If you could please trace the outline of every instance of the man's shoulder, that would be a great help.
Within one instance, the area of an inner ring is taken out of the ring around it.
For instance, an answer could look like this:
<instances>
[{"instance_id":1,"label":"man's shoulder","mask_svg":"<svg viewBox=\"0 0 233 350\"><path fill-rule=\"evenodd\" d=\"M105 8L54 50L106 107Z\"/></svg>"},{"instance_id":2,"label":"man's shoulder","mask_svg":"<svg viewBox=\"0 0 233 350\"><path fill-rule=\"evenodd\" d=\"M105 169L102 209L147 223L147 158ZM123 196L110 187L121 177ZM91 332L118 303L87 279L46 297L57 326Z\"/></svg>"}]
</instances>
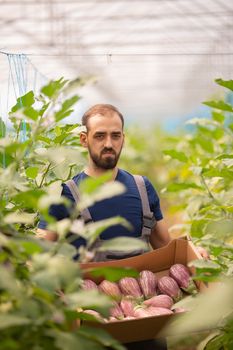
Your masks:
<instances>
[{"instance_id":1,"label":"man's shoulder","mask_svg":"<svg viewBox=\"0 0 233 350\"><path fill-rule=\"evenodd\" d=\"M81 172L75 175L72 179L76 184L80 184L78 183L82 181L88 176L84 173L84 171Z\"/></svg>"}]
</instances>

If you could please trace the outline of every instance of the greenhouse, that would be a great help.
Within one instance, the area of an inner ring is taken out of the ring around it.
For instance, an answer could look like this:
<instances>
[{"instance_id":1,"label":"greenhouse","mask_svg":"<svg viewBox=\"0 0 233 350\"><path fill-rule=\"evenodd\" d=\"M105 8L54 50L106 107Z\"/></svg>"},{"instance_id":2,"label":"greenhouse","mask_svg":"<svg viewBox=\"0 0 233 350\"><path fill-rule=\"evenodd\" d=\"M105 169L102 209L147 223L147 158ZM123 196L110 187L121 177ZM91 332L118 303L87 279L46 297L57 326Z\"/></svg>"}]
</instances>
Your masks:
<instances>
[{"instance_id":1,"label":"greenhouse","mask_svg":"<svg viewBox=\"0 0 233 350\"><path fill-rule=\"evenodd\" d=\"M142 349L147 350L233 350L233 62L233 2L225 0L144 0L9 0L0 2L0 72L0 350Z\"/></svg>"}]
</instances>

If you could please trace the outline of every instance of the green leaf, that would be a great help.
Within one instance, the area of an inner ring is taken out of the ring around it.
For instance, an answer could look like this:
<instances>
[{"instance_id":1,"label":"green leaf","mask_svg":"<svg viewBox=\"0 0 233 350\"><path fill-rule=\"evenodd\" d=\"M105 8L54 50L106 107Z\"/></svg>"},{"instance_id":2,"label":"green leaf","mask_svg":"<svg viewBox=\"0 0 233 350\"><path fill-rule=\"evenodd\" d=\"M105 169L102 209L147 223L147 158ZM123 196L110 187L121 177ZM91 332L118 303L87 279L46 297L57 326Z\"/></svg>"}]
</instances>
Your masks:
<instances>
[{"instance_id":1,"label":"green leaf","mask_svg":"<svg viewBox=\"0 0 233 350\"><path fill-rule=\"evenodd\" d=\"M214 159L233 159L233 154L225 153L219 155Z\"/></svg>"},{"instance_id":2,"label":"green leaf","mask_svg":"<svg viewBox=\"0 0 233 350\"><path fill-rule=\"evenodd\" d=\"M100 176L96 178L88 177L80 183L79 189L81 193L91 194L96 191L99 187L108 181L111 180L112 176L112 172L110 170L103 175Z\"/></svg>"},{"instance_id":3,"label":"green leaf","mask_svg":"<svg viewBox=\"0 0 233 350\"><path fill-rule=\"evenodd\" d=\"M4 153L0 153L0 167L4 167L3 168L7 167L12 163L14 162L14 158L13 157L9 155Z\"/></svg>"},{"instance_id":4,"label":"green leaf","mask_svg":"<svg viewBox=\"0 0 233 350\"><path fill-rule=\"evenodd\" d=\"M27 240L23 241L23 240L19 242L21 246L22 246L24 250L27 254L32 255L37 253L41 253L43 250L41 246L37 243L32 241L25 241Z\"/></svg>"},{"instance_id":5,"label":"green leaf","mask_svg":"<svg viewBox=\"0 0 233 350\"><path fill-rule=\"evenodd\" d=\"M84 337L77 332L68 332L63 332L56 329L49 329L46 333L48 334L46 335L53 337L55 342L56 348L56 349L65 350L91 349L92 350L103 350L103 347L98 343Z\"/></svg>"},{"instance_id":6,"label":"green leaf","mask_svg":"<svg viewBox=\"0 0 233 350\"><path fill-rule=\"evenodd\" d=\"M82 272L87 273L95 277L103 277L108 280L114 282L115 282L124 277L138 277L139 273L139 272L132 268L126 267L125 268L121 267L95 267L97 268L92 268L86 269Z\"/></svg>"},{"instance_id":7,"label":"green leaf","mask_svg":"<svg viewBox=\"0 0 233 350\"><path fill-rule=\"evenodd\" d=\"M224 115L219 113L215 111L212 111L212 116L213 120L218 122L222 124L223 124L224 120L225 120L225 116Z\"/></svg>"},{"instance_id":8,"label":"green leaf","mask_svg":"<svg viewBox=\"0 0 233 350\"><path fill-rule=\"evenodd\" d=\"M28 117L30 119L34 121L36 121L37 120L39 116L39 112L32 107L27 107L29 108L25 108L24 113L24 115Z\"/></svg>"},{"instance_id":9,"label":"green leaf","mask_svg":"<svg viewBox=\"0 0 233 350\"><path fill-rule=\"evenodd\" d=\"M107 315L108 314L108 310L111 305L111 298L110 298L106 295L95 290L80 290L80 291L73 293L66 294L66 301L68 306L73 309L81 308L97 310L103 314Z\"/></svg>"},{"instance_id":10,"label":"green leaf","mask_svg":"<svg viewBox=\"0 0 233 350\"><path fill-rule=\"evenodd\" d=\"M63 77L58 80L53 80L48 83L48 84L43 87L42 86L41 92L48 97L51 98L55 97L58 93L64 86L68 81L69 80L64 80L64 78Z\"/></svg>"},{"instance_id":11,"label":"green leaf","mask_svg":"<svg viewBox=\"0 0 233 350\"><path fill-rule=\"evenodd\" d=\"M6 136L6 128L5 124L0 116L0 138L2 138Z\"/></svg>"},{"instance_id":12,"label":"green leaf","mask_svg":"<svg viewBox=\"0 0 233 350\"><path fill-rule=\"evenodd\" d=\"M227 88L231 90L232 92L233 90L233 80L223 80L219 78L217 79L215 79L215 81L217 84Z\"/></svg>"},{"instance_id":13,"label":"green leaf","mask_svg":"<svg viewBox=\"0 0 233 350\"><path fill-rule=\"evenodd\" d=\"M73 97L63 102L62 107L59 111L55 113L55 118L56 122L60 121L71 114L73 111L74 110L69 108L72 106L78 101L79 97L77 96L73 96Z\"/></svg>"},{"instance_id":14,"label":"green leaf","mask_svg":"<svg viewBox=\"0 0 233 350\"><path fill-rule=\"evenodd\" d=\"M22 294L21 293L22 290L20 281L15 278L15 276L11 270L7 270L6 266L5 268L1 266L0 267L0 288L2 292L4 290L9 291L9 295L16 297L18 297ZM10 245L11 244L8 244L8 249ZM1 329L1 325L0 327Z\"/></svg>"},{"instance_id":15,"label":"green leaf","mask_svg":"<svg viewBox=\"0 0 233 350\"><path fill-rule=\"evenodd\" d=\"M225 102L220 100L221 101L206 101L202 103L210 107L221 110L231 112L233 112L233 107L229 104Z\"/></svg>"},{"instance_id":16,"label":"green leaf","mask_svg":"<svg viewBox=\"0 0 233 350\"><path fill-rule=\"evenodd\" d=\"M18 98L17 97L17 102L15 106L12 107L11 112L15 112L19 110L20 108L25 107L31 107L35 102L34 95L33 91L29 91L29 92L22 96Z\"/></svg>"},{"instance_id":17,"label":"green leaf","mask_svg":"<svg viewBox=\"0 0 233 350\"><path fill-rule=\"evenodd\" d=\"M67 110L71 108L79 99L79 97L80 96L76 95L74 96L73 96L69 99L65 100L62 105L62 110Z\"/></svg>"},{"instance_id":18,"label":"green leaf","mask_svg":"<svg viewBox=\"0 0 233 350\"><path fill-rule=\"evenodd\" d=\"M36 216L36 214L32 213L34 214L23 212L13 212L9 214L7 214L4 218L4 222L10 224L14 223L25 224L33 224Z\"/></svg>"},{"instance_id":19,"label":"green leaf","mask_svg":"<svg viewBox=\"0 0 233 350\"><path fill-rule=\"evenodd\" d=\"M98 248L98 251L105 251L112 250L116 251L129 252L134 250L147 249L147 244L139 239L130 237L117 237L119 238L114 238L104 241L103 242L101 246L101 247Z\"/></svg>"},{"instance_id":20,"label":"green leaf","mask_svg":"<svg viewBox=\"0 0 233 350\"><path fill-rule=\"evenodd\" d=\"M60 247L57 250L57 254L62 255L68 258L73 258L77 253L77 249L72 245L68 243L64 243L58 246Z\"/></svg>"},{"instance_id":21,"label":"green leaf","mask_svg":"<svg viewBox=\"0 0 233 350\"><path fill-rule=\"evenodd\" d=\"M79 334L96 341L104 345L104 348L109 348L119 350L124 350L125 348L123 345L119 344L116 340L111 337L109 333L108 334L105 330L98 328L93 328L86 326L82 326L79 331Z\"/></svg>"},{"instance_id":22,"label":"green leaf","mask_svg":"<svg viewBox=\"0 0 233 350\"><path fill-rule=\"evenodd\" d=\"M97 185L93 186L95 188L95 192L93 191L90 195L86 193L82 192L80 198L81 196L80 201L77 207L81 210L85 208L89 207L95 203L95 202L114 197L114 196L119 195L125 192L125 187L121 182L117 181L112 181L110 182L105 183L97 189ZM79 187L82 191L85 185L83 180Z\"/></svg>"},{"instance_id":23,"label":"green leaf","mask_svg":"<svg viewBox=\"0 0 233 350\"><path fill-rule=\"evenodd\" d=\"M76 228L74 224L71 229L73 233L75 233L83 237L88 240L89 244L92 244L101 233L108 228L115 225L121 225L130 230L132 229L132 225L125 219L123 217L117 216L118 217L114 217L97 221L98 222L92 222L85 225L82 232L80 232L80 227L79 223Z\"/></svg>"},{"instance_id":24,"label":"green leaf","mask_svg":"<svg viewBox=\"0 0 233 350\"><path fill-rule=\"evenodd\" d=\"M211 272L213 270L221 271L221 267L217 264L210 260L198 259L196 260L194 260L188 263L189 268L190 267L194 266L193 267L201 269L207 272Z\"/></svg>"},{"instance_id":25,"label":"green leaf","mask_svg":"<svg viewBox=\"0 0 233 350\"><path fill-rule=\"evenodd\" d=\"M206 177L220 177L232 180L233 178L233 171L229 169L225 168L221 169L211 168L209 169L203 169L203 175Z\"/></svg>"},{"instance_id":26,"label":"green leaf","mask_svg":"<svg viewBox=\"0 0 233 350\"><path fill-rule=\"evenodd\" d=\"M6 314L0 314L0 329L2 330L7 328L19 326L23 326L31 323L31 320L25 317L21 316Z\"/></svg>"},{"instance_id":27,"label":"green leaf","mask_svg":"<svg viewBox=\"0 0 233 350\"><path fill-rule=\"evenodd\" d=\"M169 155L171 158L176 159L177 159L182 162L187 162L188 159L184 153L179 151L173 150L165 150L162 152L166 155Z\"/></svg>"},{"instance_id":28,"label":"green leaf","mask_svg":"<svg viewBox=\"0 0 233 350\"><path fill-rule=\"evenodd\" d=\"M205 220L207 219L195 219L197 220L193 220L191 226L191 235L194 237L200 238L204 235L207 221Z\"/></svg>"},{"instance_id":29,"label":"green leaf","mask_svg":"<svg viewBox=\"0 0 233 350\"><path fill-rule=\"evenodd\" d=\"M213 329L215 330L220 328L224 325L231 314L233 306L233 287L232 282L229 278L228 283L220 283L213 287L208 289L203 293L199 293L195 298L191 297L189 305L187 305L188 310L190 309L191 311L185 313L178 318L174 318L169 324L169 328L165 328L165 332L175 336L182 334L190 334L195 331L197 332L209 330ZM184 298L180 303L184 303L185 308L185 303L188 298ZM218 346L214 349L220 349L222 343L219 343L220 347Z\"/></svg>"},{"instance_id":30,"label":"green leaf","mask_svg":"<svg viewBox=\"0 0 233 350\"><path fill-rule=\"evenodd\" d=\"M48 137L44 137L46 136L39 135L38 137L37 135L37 140L40 141L41 141L49 145L51 143L51 139Z\"/></svg>"},{"instance_id":31,"label":"green leaf","mask_svg":"<svg viewBox=\"0 0 233 350\"><path fill-rule=\"evenodd\" d=\"M40 189L33 189L35 190L30 190L23 192L21 192L14 196L13 199L15 203L26 208L29 208L36 209L38 204L39 199L44 195L45 195L45 191Z\"/></svg>"},{"instance_id":32,"label":"green leaf","mask_svg":"<svg viewBox=\"0 0 233 350\"><path fill-rule=\"evenodd\" d=\"M55 142L53 143L60 144L70 135L66 133L64 133L58 136L53 140Z\"/></svg>"},{"instance_id":33,"label":"green leaf","mask_svg":"<svg viewBox=\"0 0 233 350\"><path fill-rule=\"evenodd\" d=\"M169 184L166 188L167 191L170 192L176 192L189 189L194 189L203 190L203 188L202 187L197 185L194 183L171 183L173 184Z\"/></svg>"},{"instance_id":34,"label":"green leaf","mask_svg":"<svg viewBox=\"0 0 233 350\"><path fill-rule=\"evenodd\" d=\"M38 170L39 171L38 167L28 167L25 172L27 177L33 179L35 179L38 174Z\"/></svg>"},{"instance_id":35,"label":"green leaf","mask_svg":"<svg viewBox=\"0 0 233 350\"><path fill-rule=\"evenodd\" d=\"M197 142L203 149L204 150L210 153L213 153L214 149L214 147L212 143L213 142L208 141L210 140L203 137L198 137L196 141L197 141Z\"/></svg>"}]
</instances>

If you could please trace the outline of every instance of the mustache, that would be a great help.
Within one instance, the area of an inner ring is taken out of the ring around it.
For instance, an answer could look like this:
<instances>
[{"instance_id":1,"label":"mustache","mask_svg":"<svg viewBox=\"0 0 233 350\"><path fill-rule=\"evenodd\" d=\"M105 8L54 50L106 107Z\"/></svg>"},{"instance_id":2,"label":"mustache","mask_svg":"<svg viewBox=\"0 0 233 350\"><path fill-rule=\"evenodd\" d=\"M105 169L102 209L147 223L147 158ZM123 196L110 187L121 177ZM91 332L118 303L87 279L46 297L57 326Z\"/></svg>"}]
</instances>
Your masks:
<instances>
[{"instance_id":1,"label":"mustache","mask_svg":"<svg viewBox=\"0 0 233 350\"><path fill-rule=\"evenodd\" d=\"M116 154L113 148L107 148L105 147L101 152L101 154L109 153L110 152L114 154L115 155Z\"/></svg>"}]
</instances>

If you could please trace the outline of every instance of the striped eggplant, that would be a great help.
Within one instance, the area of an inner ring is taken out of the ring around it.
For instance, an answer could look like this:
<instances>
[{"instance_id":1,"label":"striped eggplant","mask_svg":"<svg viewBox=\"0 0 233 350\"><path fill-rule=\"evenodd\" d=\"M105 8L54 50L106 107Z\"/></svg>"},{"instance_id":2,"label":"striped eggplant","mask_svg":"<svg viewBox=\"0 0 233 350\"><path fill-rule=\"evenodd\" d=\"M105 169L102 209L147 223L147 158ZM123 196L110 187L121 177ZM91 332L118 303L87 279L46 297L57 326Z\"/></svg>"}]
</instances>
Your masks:
<instances>
[{"instance_id":1,"label":"striped eggplant","mask_svg":"<svg viewBox=\"0 0 233 350\"><path fill-rule=\"evenodd\" d=\"M145 309L141 307L135 309L135 317L138 318L150 317L162 315L168 315L173 314L173 312L167 308L157 307L149 306L151 307L149 307Z\"/></svg>"},{"instance_id":2,"label":"striped eggplant","mask_svg":"<svg viewBox=\"0 0 233 350\"><path fill-rule=\"evenodd\" d=\"M94 289L98 290L98 287L96 283L90 279L84 279L83 282L82 288L85 290L90 290Z\"/></svg>"},{"instance_id":3,"label":"striped eggplant","mask_svg":"<svg viewBox=\"0 0 233 350\"><path fill-rule=\"evenodd\" d=\"M103 280L99 285L99 290L112 297L115 299L121 299L122 295L117 283L106 280Z\"/></svg>"},{"instance_id":4,"label":"striped eggplant","mask_svg":"<svg viewBox=\"0 0 233 350\"><path fill-rule=\"evenodd\" d=\"M131 277L124 277L119 280L119 286L121 291L123 295L127 296L131 296L137 298L143 298L143 294L140 287L138 282L135 278Z\"/></svg>"},{"instance_id":5,"label":"striped eggplant","mask_svg":"<svg viewBox=\"0 0 233 350\"><path fill-rule=\"evenodd\" d=\"M123 299L120 302L120 306L125 316L126 317L130 316L130 317L132 316L133 318L134 314L134 304L133 300L125 298L121 298Z\"/></svg>"},{"instance_id":6,"label":"striped eggplant","mask_svg":"<svg viewBox=\"0 0 233 350\"><path fill-rule=\"evenodd\" d=\"M182 297L182 292L177 283L172 277L168 276L162 276L158 281L158 288L161 294L166 294L172 298L175 302L179 301Z\"/></svg>"},{"instance_id":7,"label":"striped eggplant","mask_svg":"<svg viewBox=\"0 0 233 350\"><path fill-rule=\"evenodd\" d=\"M143 304L148 306L159 307L170 309L172 309L171 308L173 304L173 299L168 295L164 294L160 294L160 295L153 296L153 297L144 301Z\"/></svg>"},{"instance_id":8,"label":"striped eggplant","mask_svg":"<svg viewBox=\"0 0 233 350\"><path fill-rule=\"evenodd\" d=\"M191 277L190 273L188 269L185 265L178 263L173 265L172 265L169 270L169 274L177 283L182 290L190 294L191 294L195 291L197 291L197 289Z\"/></svg>"},{"instance_id":9,"label":"striped eggplant","mask_svg":"<svg viewBox=\"0 0 233 350\"><path fill-rule=\"evenodd\" d=\"M110 316L115 318L118 319L123 319L124 317L124 316L123 312L121 308L118 304L117 302L113 302L113 306L110 309Z\"/></svg>"},{"instance_id":10,"label":"striped eggplant","mask_svg":"<svg viewBox=\"0 0 233 350\"><path fill-rule=\"evenodd\" d=\"M173 312L173 311L167 308L159 307L149 306L146 310L150 316L169 315L174 313Z\"/></svg>"},{"instance_id":11,"label":"striped eggplant","mask_svg":"<svg viewBox=\"0 0 233 350\"><path fill-rule=\"evenodd\" d=\"M145 298L149 298L155 295L156 295L157 279L152 271L146 270L144 270L140 272L138 281Z\"/></svg>"}]
</instances>

